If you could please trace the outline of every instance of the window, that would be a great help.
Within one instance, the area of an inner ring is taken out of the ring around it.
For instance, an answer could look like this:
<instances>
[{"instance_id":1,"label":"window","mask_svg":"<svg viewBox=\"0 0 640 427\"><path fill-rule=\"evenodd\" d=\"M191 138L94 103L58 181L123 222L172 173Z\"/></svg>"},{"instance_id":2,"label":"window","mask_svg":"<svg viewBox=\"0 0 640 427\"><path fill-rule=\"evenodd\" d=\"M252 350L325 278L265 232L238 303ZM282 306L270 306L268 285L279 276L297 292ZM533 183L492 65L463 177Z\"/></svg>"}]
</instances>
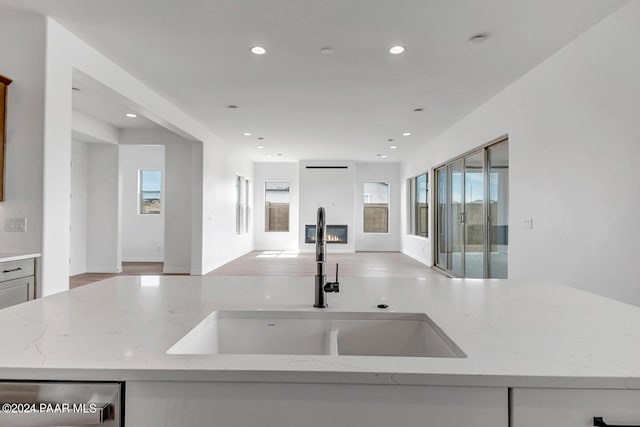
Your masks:
<instances>
[{"instance_id":1,"label":"window","mask_svg":"<svg viewBox=\"0 0 640 427\"><path fill-rule=\"evenodd\" d=\"M364 189L363 199L364 207L364 233L389 233L388 225L389 221L389 183L383 182L364 182Z\"/></svg>"},{"instance_id":2,"label":"window","mask_svg":"<svg viewBox=\"0 0 640 427\"><path fill-rule=\"evenodd\" d=\"M139 170L139 214L161 214L161 171L157 170Z\"/></svg>"},{"instance_id":3,"label":"window","mask_svg":"<svg viewBox=\"0 0 640 427\"><path fill-rule=\"evenodd\" d=\"M425 237L428 237L428 186L427 188L428 179L426 173L410 179L409 178L407 187L409 193L408 197L409 203L409 234Z\"/></svg>"},{"instance_id":4,"label":"window","mask_svg":"<svg viewBox=\"0 0 640 427\"><path fill-rule=\"evenodd\" d=\"M244 234L248 232L249 214L249 180L242 176L236 175L236 234Z\"/></svg>"},{"instance_id":5,"label":"window","mask_svg":"<svg viewBox=\"0 0 640 427\"><path fill-rule=\"evenodd\" d=\"M290 182L265 182L265 232L289 232L289 213L290 191Z\"/></svg>"}]
</instances>

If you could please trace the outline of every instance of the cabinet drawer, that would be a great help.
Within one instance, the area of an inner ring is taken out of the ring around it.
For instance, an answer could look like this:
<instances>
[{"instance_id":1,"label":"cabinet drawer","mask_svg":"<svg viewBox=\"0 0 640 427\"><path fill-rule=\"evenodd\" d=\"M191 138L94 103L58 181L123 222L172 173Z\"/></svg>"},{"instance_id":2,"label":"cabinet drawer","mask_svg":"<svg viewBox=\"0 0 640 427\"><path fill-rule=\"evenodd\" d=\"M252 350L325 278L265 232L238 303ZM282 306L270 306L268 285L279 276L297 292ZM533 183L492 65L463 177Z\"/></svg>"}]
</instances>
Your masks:
<instances>
[{"instance_id":1,"label":"cabinet drawer","mask_svg":"<svg viewBox=\"0 0 640 427\"><path fill-rule=\"evenodd\" d=\"M0 282L6 281L23 277L34 276L34 258L29 259L0 263Z\"/></svg>"},{"instance_id":2,"label":"cabinet drawer","mask_svg":"<svg viewBox=\"0 0 640 427\"><path fill-rule=\"evenodd\" d=\"M588 390L566 389L513 389L512 404L513 427L582 427L593 426L593 417L602 417L607 424L614 425L640 426L640 390Z\"/></svg>"},{"instance_id":3,"label":"cabinet drawer","mask_svg":"<svg viewBox=\"0 0 640 427\"><path fill-rule=\"evenodd\" d=\"M33 298L34 276L17 279L0 283L0 309L31 300Z\"/></svg>"}]
</instances>

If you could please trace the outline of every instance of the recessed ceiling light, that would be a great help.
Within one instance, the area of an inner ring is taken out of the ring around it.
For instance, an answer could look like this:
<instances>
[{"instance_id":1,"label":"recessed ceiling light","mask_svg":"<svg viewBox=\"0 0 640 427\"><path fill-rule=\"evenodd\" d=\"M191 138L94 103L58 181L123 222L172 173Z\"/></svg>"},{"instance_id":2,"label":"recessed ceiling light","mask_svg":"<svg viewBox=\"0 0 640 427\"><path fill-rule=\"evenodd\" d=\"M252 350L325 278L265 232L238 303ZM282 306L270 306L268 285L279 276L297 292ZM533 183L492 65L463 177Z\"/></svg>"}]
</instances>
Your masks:
<instances>
[{"instance_id":1,"label":"recessed ceiling light","mask_svg":"<svg viewBox=\"0 0 640 427\"><path fill-rule=\"evenodd\" d=\"M468 40L470 44L479 44L483 43L488 39L489 35L485 33L481 33L473 36L468 39L470 40Z\"/></svg>"},{"instance_id":2,"label":"recessed ceiling light","mask_svg":"<svg viewBox=\"0 0 640 427\"><path fill-rule=\"evenodd\" d=\"M260 46L255 46L251 48L251 52L256 55L262 55L266 53L266 49Z\"/></svg>"},{"instance_id":3,"label":"recessed ceiling light","mask_svg":"<svg viewBox=\"0 0 640 427\"><path fill-rule=\"evenodd\" d=\"M376 154L377 157L383 158L387 158L388 156L384 154Z\"/></svg>"},{"instance_id":4,"label":"recessed ceiling light","mask_svg":"<svg viewBox=\"0 0 640 427\"><path fill-rule=\"evenodd\" d=\"M403 46L397 45L395 46L394 46L389 49L389 53L396 55L405 52L405 48Z\"/></svg>"},{"instance_id":5,"label":"recessed ceiling light","mask_svg":"<svg viewBox=\"0 0 640 427\"><path fill-rule=\"evenodd\" d=\"M256 139L260 140L264 140L264 137L259 137Z\"/></svg>"},{"instance_id":6,"label":"recessed ceiling light","mask_svg":"<svg viewBox=\"0 0 640 427\"><path fill-rule=\"evenodd\" d=\"M81 90L80 88L76 87L72 87L72 91L80 92Z\"/></svg>"},{"instance_id":7,"label":"recessed ceiling light","mask_svg":"<svg viewBox=\"0 0 640 427\"><path fill-rule=\"evenodd\" d=\"M246 132L242 134L245 136L249 136L253 135L249 132Z\"/></svg>"},{"instance_id":8,"label":"recessed ceiling light","mask_svg":"<svg viewBox=\"0 0 640 427\"><path fill-rule=\"evenodd\" d=\"M260 145L256 147L259 149L264 149L264 146Z\"/></svg>"},{"instance_id":9,"label":"recessed ceiling light","mask_svg":"<svg viewBox=\"0 0 640 427\"><path fill-rule=\"evenodd\" d=\"M274 156L271 155L267 155L267 158L271 158Z\"/></svg>"},{"instance_id":10,"label":"recessed ceiling light","mask_svg":"<svg viewBox=\"0 0 640 427\"><path fill-rule=\"evenodd\" d=\"M227 108L230 109L236 109L239 107L236 105L228 105Z\"/></svg>"},{"instance_id":11,"label":"recessed ceiling light","mask_svg":"<svg viewBox=\"0 0 640 427\"><path fill-rule=\"evenodd\" d=\"M282 153L278 153L277 156L283 156L283 154Z\"/></svg>"},{"instance_id":12,"label":"recessed ceiling light","mask_svg":"<svg viewBox=\"0 0 640 427\"><path fill-rule=\"evenodd\" d=\"M425 109L421 108L416 108L412 111L417 112L421 112Z\"/></svg>"},{"instance_id":13,"label":"recessed ceiling light","mask_svg":"<svg viewBox=\"0 0 640 427\"><path fill-rule=\"evenodd\" d=\"M409 132L405 132L401 135L406 136L411 136L411 133Z\"/></svg>"},{"instance_id":14,"label":"recessed ceiling light","mask_svg":"<svg viewBox=\"0 0 640 427\"><path fill-rule=\"evenodd\" d=\"M393 142L394 140L395 139L391 138L386 141L390 142Z\"/></svg>"},{"instance_id":15,"label":"recessed ceiling light","mask_svg":"<svg viewBox=\"0 0 640 427\"><path fill-rule=\"evenodd\" d=\"M136 118L137 116L137 115L132 113L128 113L127 112L126 117L131 118Z\"/></svg>"},{"instance_id":16,"label":"recessed ceiling light","mask_svg":"<svg viewBox=\"0 0 640 427\"><path fill-rule=\"evenodd\" d=\"M390 149L397 149L397 146L393 145L389 146Z\"/></svg>"},{"instance_id":17,"label":"recessed ceiling light","mask_svg":"<svg viewBox=\"0 0 640 427\"><path fill-rule=\"evenodd\" d=\"M334 54L334 49L330 47L325 47L320 50L320 51L322 54L329 55Z\"/></svg>"}]
</instances>

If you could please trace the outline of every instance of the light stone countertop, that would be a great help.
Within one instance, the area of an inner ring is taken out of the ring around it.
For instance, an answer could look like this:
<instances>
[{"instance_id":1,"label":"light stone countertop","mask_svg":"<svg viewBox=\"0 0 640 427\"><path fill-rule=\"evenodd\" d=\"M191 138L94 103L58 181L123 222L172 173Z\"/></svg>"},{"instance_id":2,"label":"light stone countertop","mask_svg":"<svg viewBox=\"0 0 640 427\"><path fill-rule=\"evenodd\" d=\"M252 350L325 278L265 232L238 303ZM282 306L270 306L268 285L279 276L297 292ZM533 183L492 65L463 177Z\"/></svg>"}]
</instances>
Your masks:
<instances>
[{"instance_id":1,"label":"light stone countertop","mask_svg":"<svg viewBox=\"0 0 640 427\"><path fill-rule=\"evenodd\" d=\"M41 254L39 253L0 253L0 263L5 262L16 261L33 258L37 258L41 256Z\"/></svg>"},{"instance_id":2,"label":"light stone countertop","mask_svg":"<svg viewBox=\"0 0 640 427\"><path fill-rule=\"evenodd\" d=\"M165 351L214 310L272 310L313 311L313 277L256 277L120 276L41 299L0 310L0 377L5 379L209 381L255 381L530 387L625 388L640 389L640 308L567 287L540 283L525 283L514 280L493 280L414 278L341 278L341 293L329 295L330 311L378 311L376 304L387 303L390 311L425 313L467 354L467 358L433 358L287 355L166 355Z\"/></svg>"}]
</instances>

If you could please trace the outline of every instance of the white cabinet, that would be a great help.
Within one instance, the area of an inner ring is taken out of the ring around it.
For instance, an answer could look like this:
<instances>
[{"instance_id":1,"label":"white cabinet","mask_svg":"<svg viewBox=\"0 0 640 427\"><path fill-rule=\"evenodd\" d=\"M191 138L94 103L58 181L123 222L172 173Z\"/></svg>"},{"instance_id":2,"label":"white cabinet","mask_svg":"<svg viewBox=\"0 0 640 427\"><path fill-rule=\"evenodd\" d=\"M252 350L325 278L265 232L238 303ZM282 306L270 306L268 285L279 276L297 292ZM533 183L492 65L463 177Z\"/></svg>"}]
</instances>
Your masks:
<instances>
[{"instance_id":1,"label":"white cabinet","mask_svg":"<svg viewBox=\"0 0 640 427\"><path fill-rule=\"evenodd\" d=\"M23 260L4 262L0 263L0 309L24 302L34 298L35 282L34 273L35 267L33 258Z\"/></svg>"},{"instance_id":2,"label":"white cabinet","mask_svg":"<svg viewBox=\"0 0 640 427\"><path fill-rule=\"evenodd\" d=\"M507 388L420 387L416 386L257 383L159 382L126 382L126 425L141 427L228 427L249 426L272 427L317 427L338 426L361 427L429 427L508 427Z\"/></svg>"},{"instance_id":3,"label":"white cabinet","mask_svg":"<svg viewBox=\"0 0 640 427\"><path fill-rule=\"evenodd\" d=\"M602 417L605 422L610 425L640 426L640 390L546 389L512 389L512 427L585 427L594 425L593 421L594 417Z\"/></svg>"}]
</instances>

